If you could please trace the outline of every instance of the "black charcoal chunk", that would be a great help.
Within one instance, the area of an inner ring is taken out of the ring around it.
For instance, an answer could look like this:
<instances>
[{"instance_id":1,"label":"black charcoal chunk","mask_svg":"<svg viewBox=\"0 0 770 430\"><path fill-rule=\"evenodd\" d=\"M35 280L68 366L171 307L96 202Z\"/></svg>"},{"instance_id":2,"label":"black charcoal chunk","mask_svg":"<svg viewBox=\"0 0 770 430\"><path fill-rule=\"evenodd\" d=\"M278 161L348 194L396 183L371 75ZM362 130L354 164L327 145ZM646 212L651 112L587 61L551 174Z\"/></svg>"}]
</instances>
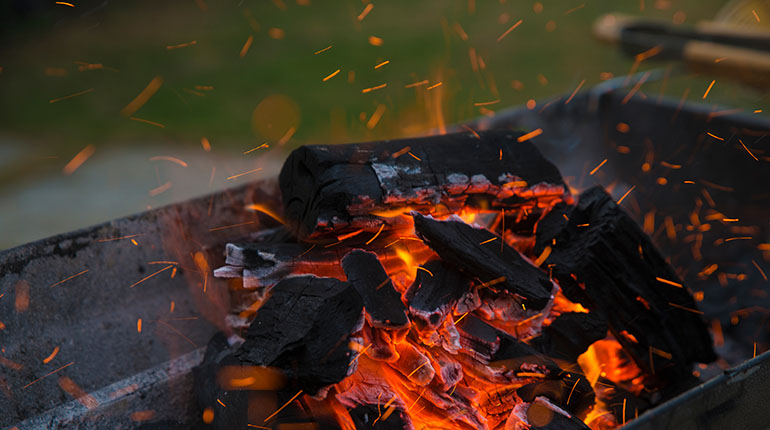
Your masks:
<instances>
[{"instance_id":1,"label":"black charcoal chunk","mask_svg":"<svg viewBox=\"0 0 770 430\"><path fill-rule=\"evenodd\" d=\"M530 342L532 346L551 358L566 360L570 362L577 362L577 357L584 352L593 343L606 337L608 328L607 321L597 313L582 313L573 312L560 315L548 326L544 328L542 334Z\"/></svg>"},{"instance_id":2,"label":"black charcoal chunk","mask_svg":"<svg viewBox=\"0 0 770 430\"><path fill-rule=\"evenodd\" d=\"M417 270L415 281L406 292L405 297L408 303L409 312L413 320L426 327L437 329L441 324L448 313L455 307L456 303L472 290L472 282L458 270L445 262L436 259L428 262L422 266L424 270Z\"/></svg>"},{"instance_id":3,"label":"black charcoal chunk","mask_svg":"<svg viewBox=\"0 0 770 430\"><path fill-rule=\"evenodd\" d=\"M299 276L287 278L275 285L269 298L258 311L246 334L246 339L235 355L242 363L261 366L271 366L281 369L295 386L311 394L326 386L338 382L348 375L350 362L354 354L349 348L350 335L359 328L362 312L362 302L357 292L347 283L331 278L321 278L313 276Z\"/></svg>"},{"instance_id":4,"label":"black charcoal chunk","mask_svg":"<svg viewBox=\"0 0 770 430\"><path fill-rule=\"evenodd\" d=\"M406 309L392 283L376 254L359 249L355 249L342 258L342 266L349 282L362 298L368 321L375 327L394 329L404 328L409 325L409 320L406 314Z\"/></svg>"},{"instance_id":5,"label":"black charcoal chunk","mask_svg":"<svg viewBox=\"0 0 770 430\"><path fill-rule=\"evenodd\" d=\"M538 268L525 261L518 251L504 243L501 252L500 239L492 242L487 242L496 235L487 230L473 227L459 220L438 221L413 212L416 234L445 261L461 269L467 274L474 277L483 283L495 283L491 288L505 291L516 296L522 305L529 309L543 309L551 298L552 284L547 275Z\"/></svg>"}]
</instances>

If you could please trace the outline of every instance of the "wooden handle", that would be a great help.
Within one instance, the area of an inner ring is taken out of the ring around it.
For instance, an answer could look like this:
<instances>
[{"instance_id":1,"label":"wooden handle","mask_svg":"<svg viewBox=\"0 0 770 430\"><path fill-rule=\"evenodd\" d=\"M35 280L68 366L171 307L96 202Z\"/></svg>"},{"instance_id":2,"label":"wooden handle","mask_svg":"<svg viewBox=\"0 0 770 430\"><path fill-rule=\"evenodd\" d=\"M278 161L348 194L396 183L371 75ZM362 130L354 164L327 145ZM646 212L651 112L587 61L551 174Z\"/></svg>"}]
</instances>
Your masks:
<instances>
[{"instance_id":1,"label":"wooden handle","mask_svg":"<svg viewBox=\"0 0 770 430\"><path fill-rule=\"evenodd\" d=\"M699 71L718 74L741 80L751 84L770 88L770 53L754 50L707 42L693 41L685 44L683 56L688 66Z\"/></svg>"}]
</instances>

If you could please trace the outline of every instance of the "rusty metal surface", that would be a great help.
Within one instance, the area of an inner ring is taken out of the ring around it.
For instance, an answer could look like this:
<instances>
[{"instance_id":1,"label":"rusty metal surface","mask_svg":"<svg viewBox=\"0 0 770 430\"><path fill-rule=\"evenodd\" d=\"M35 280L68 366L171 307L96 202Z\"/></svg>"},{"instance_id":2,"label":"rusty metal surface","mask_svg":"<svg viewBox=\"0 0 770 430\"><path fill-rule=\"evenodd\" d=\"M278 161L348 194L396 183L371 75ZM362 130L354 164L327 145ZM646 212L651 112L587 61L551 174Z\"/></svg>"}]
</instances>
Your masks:
<instances>
[{"instance_id":1,"label":"rusty metal surface","mask_svg":"<svg viewBox=\"0 0 770 430\"><path fill-rule=\"evenodd\" d=\"M0 320L4 325L0 336L0 429L68 403L77 395L61 377L70 378L84 393L91 393L191 352L204 345L217 328L211 321L220 321L229 304L226 284L202 273L193 255L199 252L213 267L221 264L224 244L261 228L262 224L271 222L257 213L245 211L244 206L252 202L277 204L276 183L268 181L230 190L46 239L0 253ZM156 386L153 404L144 404L144 409L156 409L156 418L161 418L180 395L176 391L190 389L172 385L166 387ZM130 410L121 410L119 422L130 427ZM58 346L59 352L49 363L43 362ZM126 391L113 393L114 398L130 394L131 386ZM136 329L139 317L144 321L141 333ZM168 266L173 266L141 282L144 278ZM170 278L173 268L177 269L176 277Z\"/></svg>"}]
</instances>

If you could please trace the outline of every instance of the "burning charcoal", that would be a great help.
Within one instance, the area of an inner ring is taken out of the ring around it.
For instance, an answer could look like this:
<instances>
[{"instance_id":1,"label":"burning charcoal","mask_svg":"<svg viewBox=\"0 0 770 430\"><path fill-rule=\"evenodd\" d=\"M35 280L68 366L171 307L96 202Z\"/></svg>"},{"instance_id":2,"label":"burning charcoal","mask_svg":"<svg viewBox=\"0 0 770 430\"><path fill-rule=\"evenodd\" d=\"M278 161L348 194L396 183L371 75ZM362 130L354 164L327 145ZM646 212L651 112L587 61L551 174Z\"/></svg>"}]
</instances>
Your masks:
<instances>
[{"instance_id":1,"label":"burning charcoal","mask_svg":"<svg viewBox=\"0 0 770 430\"><path fill-rule=\"evenodd\" d=\"M474 357L483 359L485 361L490 360L498 350L500 345L500 339L496 330L472 314L468 314L456 324L461 337L460 342L464 350L470 352Z\"/></svg>"},{"instance_id":2,"label":"burning charcoal","mask_svg":"<svg viewBox=\"0 0 770 430\"><path fill-rule=\"evenodd\" d=\"M589 427L579 419L551 402L545 397L539 396L531 403L527 411L527 418L532 429L555 430L589 430Z\"/></svg>"},{"instance_id":3,"label":"burning charcoal","mask_svg":"<svg viewBox=\"0 0 770 430\"><path fill-rule=\"evenodd\" d=\"M352 411L359 406L376 405L383 405L383 416L390 410L390 415L394 415L398 418L390 422L400 422L404 424L403 429L414 429L412 422L406 413L407 407L402 398L395 392L390 384L385 378L379 364L363 356L359 360L358 370L352 375L337 385L339 392L335 397L340 403ZM351 413L351 418L355 419Z\"/></svg>"},{"instance_id":4,"label":"burning charcoal","mask_svg":"<svg viewBox=\"0 0 770 430\"><path fill-rule=\"evenodd\" d=\"M414 282L407 291L405 295L408 303L410 315L422 325L431 329L438 329L448 313L454 308L458 301L468 295L472 295L472 286L470 281L457 270L440 260L431 260L422 266L424 270L418 270Z\"/></svg>"},{"instance_id":5,"label":"burning charcoal","mask_svg":"<svg viewBox=\"0 0 770 430\"><path fill-rule=\"evenodd\" d=\"M358 292L362 298L368 322L374 327L396 329L407 327L409 323L405 307L401 300L400 294L394 289L392 282L385 271L376 254L358 249L350 252L342 260L342 266L349 282Z\"/></svg>"},{"instance_id":6,"label":"burning charcoal","mask_svg":"<svg viewBox=\"0 0 770 430\"><path fill-rule=\"evenodd\" d=\"M350 416L357 430L406 430L412 428L409 422L404 420L400 413L392 413L383 419L384 416L381 405L374 404L358 405L349 411Z\"/></svg>"},{"instance_id":7,"label":"burning charcoal","mask_svg":"<svg viewBox=\"0 0 770 430\"><path fill-rule=\"evenodd\" d=\"M272 366L282 369L297 387L310 394L315 393L322 388L340 381L355 369L350 367L353 352L348 347L351 334L360 329L362 309L362 303L359 296L349 284L335 279L310 276L288 277L274 286L270 297L259 310L246 335L246 340L236 353L237 358L243 363L261 366Z\"/></svg>"},{"instance_id":8,"label":"burning charcoal","mask_svg":"<svg viewBox=\"0 0 770 430\"><path fill-rule=\"evenodd\" d=\"M194 384L195 392L201 416L204 410L209 408L213 411L222 412L214 414L214 420L211 424L211 428L215 429L242 428L248 424L248 392L239 390L224 390L217 382L218 370L224 366L240 364L233 354L235 349L230 347L224 334L218 333L209 341L202 363L193 369ZM229 408L218 408L217 398L231 407Z\"/></svg>"},{"instance_id":9,"label":"burning charcoal","mask_svg":"<svg viewBox=\"0 0 770 430\"><path fill-rule=\"evenodd\" d=\"M440 384L444 390L449 390L462 380L463 377L462 366L441 348L432 348L429 352L432 360L433 366L436 371L436 377L434 380Z\"/></svg>"},{"instance_id":10,"label":"burning charcoal","mask_svg":"<svg viewBox=\"0 0 770 430\"><path fill-rule=\"evenodd\" d=\"M541 270L527 262L516 250L504 243L501 252L500 239L489 243L495 236L487 230L475 228L459 220L439 221L414 213L415 230L418 236L444 260L493 288L515 295L523 306L529 309L542 309L549 303L553 286L550 280Z\"/></svg>"},{"instance_id":11,"label":"burning charcoal","mask_svg":"<svg viewBox=\"0 0 770 430\"><path fill-rule=\"evenodd\" d=\"M577 357L584 352L592 343L605 337L608 329L606 320L595 313L566 313L557 317L548 327L544 328L541 336L533 339L530 343L535 348L551 358L566 360L573 363L577 362Z\"/></svg>"},{"instance_id":12,"label":"burning charcoal","mask_svg":"<svg viewBox=\"0 0 770 430\"><path fill-rule=\"evenodd\" d=\"M366 345L370 345L365 352L366 355L375 360L389 362L395 362L399 357L391 337L391 333L388 330L370 327L368 324L365 324L362 329L363 338Z\"/></svg>"},{"instance_id":13,"label":"burning charcoal","mask_svg":"<svg viewBox=\"0 0 770 430\"><path fill-rule=\"evenodd\" d=\"M521 133L499 130L475 133L460 133L441 136L345 145L320 145L304 146L294 151L285 162L279 178L286 216L302 238L322 235L330 231L337 235L344 231L362 228L375 231L383 224L398 219L376 216L377 212L409 207L428 213L440 203L455 211L467 205L485 207L495 206L524 208L547 207L568 197L568 191L556 167L543 157L531 141L516 142Z\"/></svg>"},{"instance_id":14,"label":"burning charcoal","mask_svg":"<svg viewBox=\"0 0 770 430\"><path fill-rule=\"evenodd\" d=\"M575 415L583 420L593 407L595 403L595 394L589 382L583 375L576 373L562 371L556 379L547 379L520 387L516 392L519 397L526 402L533 402L537 396L547 397L553 404Z\"/></svg>"},{"instance_id":15,"label":"burning charcoal","mask_svg":"<svg viewBox=\"0 0 770 430\"><path fill-rule=\"evenodd\" d=\"M435 371L432 366L428 356L424 354L408 341L395 345L399 355L399 359L390 365L400 372L412 382L420 386L424 386L431 382L435 375Z\"/></svg>"},{"instance_id":16,"label":"burning charcoal","mask_svg":"<svg viewBox=\"0 0 770 430\"><path fill-rule=\"evenodd\" d=\"M648 384L659 387L689 379L692 362L709 362L715 359L710 336L696 308L694 300L672 268L639 227L613 200L602 188L596 187L581 193L578 205L564 217L564 207L546 215L538 228L535 253L550 252L545 262L569 299L585 306L608 320L609 329L642 369L653 378Z\"/></svg>"}]
</instances>

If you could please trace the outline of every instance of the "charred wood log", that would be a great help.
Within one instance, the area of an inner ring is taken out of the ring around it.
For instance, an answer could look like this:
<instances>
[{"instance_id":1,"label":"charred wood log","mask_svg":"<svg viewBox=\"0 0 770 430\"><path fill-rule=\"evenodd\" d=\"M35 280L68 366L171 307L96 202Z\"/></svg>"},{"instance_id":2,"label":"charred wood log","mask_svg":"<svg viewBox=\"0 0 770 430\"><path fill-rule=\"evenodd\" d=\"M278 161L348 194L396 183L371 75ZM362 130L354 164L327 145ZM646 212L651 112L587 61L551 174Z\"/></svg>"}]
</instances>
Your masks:
<instances>
[{"instance_id":1,"label":"charred wood log","mask_svg":"<svg viewBox=\"0 0 770 430\"><path fill-rule=\"evenodd\" d=\"M410 286L405 295L409 308L409 312L413 320L423 327L438 329L449 312L454 309L458 301L468 296L467 301L473 301L472 282L455 268L438 259L432 260L421 266L424 270L417 271L414 283Z\"/></svg>"},{"instance_id":2,"label":"charred wood log","mask_svg":"<svg viewBox=\"0 0 770 430\"><path fill-rule=\"evenodd\" d=\"M576 363L579 355L586 351L591 344L605 337L608 329L607 321L596 313L565 313L555 318L551 324L543 329L542 335L533 339L530 343L533 347L549 357Z\"/></svg>"},{"instance_id":3,"label":"charred wood log","mask_svg":"<svg viewBox=\"0 0 770 430\"><path fill-rule=\"evenodd\" d=\"M456 211L464 206L505 207L547 207L567 197L568 191L557 168L543 157L531 141L516 142L521 133L509 131L488 131L477 134L460 133L441 136L345 145L320 145L304 146L294 151L286 161L279 177L286 217L301 238L316 237L330 231L339 234L348 228L375 230L394 219L375 215L379 211L410 207L429 213L440 203Z\"/></svg>"},{"instance_id":4,"label":"charred wood log","mask_svg":"<svg viewBox=\"0 0 770 430\"><path fill-rule=\"evenodd\" d=\"M246 339L235 355L242 363L260 366L273 366L281 369L296 387L312 395L328 385L338 382L356 369L350 366L353 353L349 348L351 334L361 329L362 302L357 292L349 284L335 279L310 276L299 276L284 279L275 286L270 297L259 310L246 335Z\"/></svg>"},{"instance_id":5,"label":"charred wood log","mask_svg":"<svg viewBox=\"0 0 770 430\"><path fill-rule=\"evenodd\" d=\"M439 221L414 213L415 230L417 235L445 261L461 269L467 274L474 277L494 290L501 290L513 295L522 306L531 309L543 309L551 299L552 283L541 270L527 262L519 252L504 243L501 245L501 239L487 230L472 227L458 219ZM498 239L490 242L494 238Z\"/></svg>"},{"instance_id":6,"label":"charred wood log","mask_svg":"<svg viewBox=\"0 0 770 430\"><path fill-rule=\"evenodd\" d=\"M359 249L355 249L342 258L342 266L348 281L361 296L368 321L372 327L380 328L397 329L408 327L410 322L406 314L406 309L401 300L401 296L395 289L392 282L385 271L376 254Z\"/></svg>"},{"instance_id":7,"label":"charred wood log","mask_svg":"<svg viewBox=\"0 0 770 430\"><path fill-rule=\"evenodd\" d=\"M613 334L635 361L652 379L647 383L653 388L675 383L689 378L691 366L694 362L709 362L715 359L711 339L692 297L675 272L636 223L623 211L603 189L596 187L581 193L578 204L573 208L559 207L547 214L538 226L535 253L550 252L545 262L567 297L606 318Z\"/></svg>"}]
</instances>

